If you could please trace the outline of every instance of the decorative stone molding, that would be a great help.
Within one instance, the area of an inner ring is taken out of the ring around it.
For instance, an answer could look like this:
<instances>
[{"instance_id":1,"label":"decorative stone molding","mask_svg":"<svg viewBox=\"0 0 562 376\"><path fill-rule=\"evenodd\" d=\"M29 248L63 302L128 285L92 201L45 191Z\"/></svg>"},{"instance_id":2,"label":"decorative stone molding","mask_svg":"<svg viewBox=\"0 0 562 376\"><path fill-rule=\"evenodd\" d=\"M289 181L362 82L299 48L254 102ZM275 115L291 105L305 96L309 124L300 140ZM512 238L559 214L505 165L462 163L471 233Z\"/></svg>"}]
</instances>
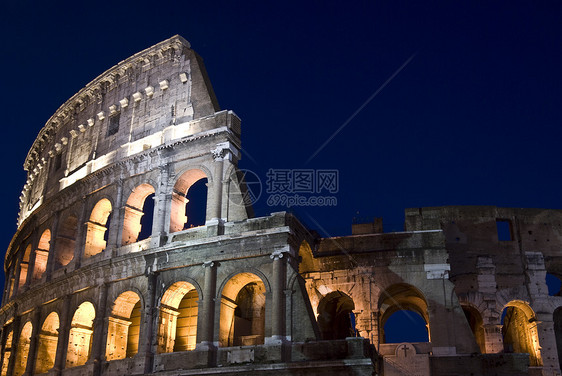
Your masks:
<instances>
[{"instance_id":1,"label":"decorative stone molding","mask_svg":"<svg viewBox=\"0 0 562 376\"><path fill-rule=\"evenodd\" d=\"M104 120L105 116L104 112L102 111L98 113L97 116L100 121Z\"/></svg>"},{"instance_id":2,"label":"decorative stone molding","mask_svg":"<svg viewBox=\"0 0 562 376\"><path fill-rule=\"evenodd\" d=\"M180 80L181 82L185 84L188 80L188 78L187 73L183 72L179 74Z\"/></svg>"},{"instance_id":3,"label":"decorative stone molding","mask_svg":"<svg viewBox=\"0 0 562 376\"><path fill-rule=\"evenodd\" d=\"M211 150L211 152L215 161L232 160L232 156L237 157L239 156L239 152L233 144L229 142L224 142L216 145L215 149Z\"/></svg>"},{"instance_id":4,"label":"decorative stone molding","mask_svg":"<svg viewBox=\"0 0 562 376\"><path fill-rule=\"evenodd\" d=\"M142 94L138 91L133 94L133 98L134 102L139 102L142 98Z\"/></svg>"},{"instance_id":5,"label":"decorative stone molding","mask_svg":"<svg viewBox=\"0 0 562 376\"><path fill-rule=\"evenodd\" d=\"M275 250L270 256L271 259L274 260L282 259L284 256L285 251L284 253L282 250Z\"/></svg>"},{"instance_id":6,"label":"decorative stone molding","mask_svg":"<svg viewBox=\"0 0 562 376\"><path fill-rule=\"evenodd\" d=\"M169 84L168 80L162 80L164 81L160 81L159 84L161 90L165 90L168 89L169 85Z\"/></svg>"},{"instance_id":7,"label":"decorative stone molding","mask_svg":"<svg viewBox=\"0 0 562 376\"><path fill-rule=\"evenodd\" d=\"M126 108L128 106L129 102L127 98L124 98L119 101L121 108Z\"/></svg>"},{"instance_id":8,"label":"decorative stone molding","mask_svg":"<svg viewBox=\"0 0 562 376\"><path fill-rule=\"evenodd\" d=\"M87 120L87 123L89 127L92 127L94 124L94 120L95 119L91 118Z\"/></svg>"},{"instance_id":9,"label":"decorative stone molding","mask_svg":"<svg viewBox=\"0 0 562 376\"><path fill-rule=\"evenodd\" d=\"M70 130L70 132L69 132L72 138L76 138L78 135L78 133L74 130ZM83 129L83 126L82 127Z\"/></svg>"},{"instance_id":10,"label":"decorative stone molding","mask_svg":"<svg viewBox=\"0 0 562 376\"><path fill-rule=\"evenodd\" d=\"M152 86L148 86L145 90L146 95L148 98L152 98L152 97L154 93L154 87Z\"/></svg>"},{"instance_id":11,"label":"decorative stone molding","mask_svg":"<svg viewBox=\"0 0 562 376\"><path fill-rule=\"evenodd\" d=\"M110 115L111 115L115 114L117 111L117 107L116 105L112 105L109 107Z\"/></svg>"},{"instance_id":12,"label":"decorative stone molding","mask_svg":"<svg viewBox=\"0 0 562 376\"><path fill-rule=\"evenodd\" d=\"M81 125L78 125L78 128L81 133L85 132L85 130L86 130L84 125L83 124L79 124Z\"/></svg>"}]
</instances>

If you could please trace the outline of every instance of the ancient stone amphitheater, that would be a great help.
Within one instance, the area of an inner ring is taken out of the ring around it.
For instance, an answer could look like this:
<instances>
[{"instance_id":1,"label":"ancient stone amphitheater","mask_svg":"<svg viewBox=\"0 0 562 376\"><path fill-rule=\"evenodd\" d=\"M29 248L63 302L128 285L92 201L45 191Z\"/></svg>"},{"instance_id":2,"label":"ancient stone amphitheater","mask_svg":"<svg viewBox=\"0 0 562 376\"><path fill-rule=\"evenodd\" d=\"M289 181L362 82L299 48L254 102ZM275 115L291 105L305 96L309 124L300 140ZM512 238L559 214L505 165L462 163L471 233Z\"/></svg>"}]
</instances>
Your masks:
<instances>
[{"instance_id":1,"label":"ancient stone amphitheater","mask_svg":"<svg viewBox=\"0 0 562 376\"><path fill-rule=\"evenodd\" d=\"M174 36L111 67L62 105L41 129L24 162L28 177L21 194L18 227L5 256L6 283L0 313L0 349L1 375L201 375L246 373L260 375L560 375L562 340L562 299L550 283L562 275L562 212L554 210L457 207L407 209L404 233L383 233L381 221L353 225L351 236L324 239L307 230L294 216L281 212L258 218L253 217L244 180L236 167L240 156L241 121L232 110L220 110L201 59L181 36ZM427 340L391 343L388 319L401 310L420 318Z\"/></svg>"}]
</instances>

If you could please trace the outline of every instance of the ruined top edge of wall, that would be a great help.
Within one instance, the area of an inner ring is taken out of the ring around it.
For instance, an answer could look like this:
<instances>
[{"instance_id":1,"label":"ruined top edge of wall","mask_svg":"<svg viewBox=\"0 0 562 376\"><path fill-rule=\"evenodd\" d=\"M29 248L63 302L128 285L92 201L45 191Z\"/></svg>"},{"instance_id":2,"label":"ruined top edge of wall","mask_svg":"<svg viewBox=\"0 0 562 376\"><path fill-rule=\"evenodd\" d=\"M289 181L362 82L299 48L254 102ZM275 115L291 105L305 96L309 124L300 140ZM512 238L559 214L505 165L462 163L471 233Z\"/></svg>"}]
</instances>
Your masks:
<instances>
[{"instance_id":1,"label":"ruined top edge of wall","mask_svg":"<svg viewBox=\"0 0 562 376\"><path fill-rule=\"evenodd\" d=\"M562 223L562 210L556 209L524 208L510 208L491 206L444 206L442 207L410 208L405 210L405 231L411 231L426 230L443 228L444 225L448 223L453 224L457 222L470 223L475 224L494 223L498 220L504 220L513 223L532 225L543 225L553 226L559 228ZM492 229L495 231L495 224Z\"/></svg>"},{"instance_id":2,"label":"ruined top edge of wall","mask_svg":"<svg viewBox=\"0 0 562 376\"><path fill-rule=\"evenodd\" d=\"M108 86L115 85L117 80L127 74L131 74L131 69L138 68L139 65L148 64L154 64L153 58L165 56L168 53L170 59L186 53L191 50L191 46L189 42L179 35L176 35L135 54L105 71L93 80L59 107L39 132L37 137L29 151L24 163L24 169L28 171L33 168L34 162L36 162L36 155L43 145L44 141L52 137L59 127L66 122L68 118L73 116L74 108L82 103L87 96L91 97L96 95L100 92L104 92Z\"/></svg>"}]
</instances>

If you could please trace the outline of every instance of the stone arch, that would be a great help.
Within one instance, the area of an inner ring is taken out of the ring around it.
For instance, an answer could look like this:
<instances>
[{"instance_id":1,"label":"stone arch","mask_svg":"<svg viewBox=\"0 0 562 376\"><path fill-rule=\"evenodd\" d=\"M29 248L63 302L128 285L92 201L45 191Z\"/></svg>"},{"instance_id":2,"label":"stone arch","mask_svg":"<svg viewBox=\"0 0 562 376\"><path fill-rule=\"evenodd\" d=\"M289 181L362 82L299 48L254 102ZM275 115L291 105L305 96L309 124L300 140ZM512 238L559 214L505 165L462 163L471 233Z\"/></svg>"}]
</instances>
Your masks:
<instances>
[{"instance_id":1,"label":"stone arch","mask_svg":"<svg viewBox=\"0 0 562 376\"><path fill-rule=\"evenodd\" d=\"M35 251L35 255L33 271L33 279L36 280L40 279L46 270L47 266L48 256L50 248L51 238L51 230L47 229L43 231L39 241L38 245Z\"/></svg>"},{"instance_id":2,"label":"stone arch","mask_svg":"<svg viewBox=\"0 0 562 376\"><path fill-rule=\"evenodd\" d=\"M537 320L534 311L526 302L518 300L512 300L506 304L502 312L502 331L504 347L504 351L508 353L529 353L530 366L542 366L542 362L537 325Z\"/></svg>"},{"instance_id":3,"label":"stone arch","mask_svg":"<svg viewBox=\"0 0 562 376\"><path fill-rule=\"evenodd\" d=\"M348 295L338 290L329 293L320 300L317 310L318 314L317 320L321 335L323 340L344 339L347 337L355 336L355 329L353 313L355 306L353 299Z\"/></svg>"},{"instance_id":4,"label":"stone arch","mask_svg":"<svg viewBox=\"0 0 562 376\"><path fill-rule=\"evenodd\" d=\"M106 358L108 361L116 359L123 359L127 357L132 357L138 353L141 316L141 307L142 305L140 296L136 292L130 291L125 291L118 296L115 300L108 321L108 331L106 349Z\"/></svg>"},{"instance_id":5,"label":"stone arch","mask_svg":"<svg viewBox=\"0 0 562 376\"><path fill-rule=\"evenodd\" d=\"M29 265L32 248L32 244L28 244L25 249L22 259L20 263L19 280L19 285L20 287L24 285L27 281L27 277L29 269Z\"/></svg>"},{"instance_id":6,"label":"stone arch","mask_svg":"<svg viewBox=\"0 0 562 376\"><path fill-rule=\"evenodd\" d=\"M37 350L37 356L35 364L35 373L38 374L44 373L51 369L54 365L58 341L59 328L60 324L59 317L56 312L51 312L45 319L41 328L38 339Z\"/></svg>"},{"instance_id":7,"label":"stone arch","mask_svg":"<svg viewBox=\"0 0 562 376\"><path fill-rule=\"evenodd\" d=\"M61 223L57 231L55 250L55 268L57 268L68 265L73 260L74 256L76 241L76 237L78 225L78 218L74 215L69 215Z\"/></svg>"},{"instance_id":8,"label":"stone arch","mask_svg":"<svg viewBox=\"0 0 562 376\"><path fill-rule=\"evenodd\" d=\"M150 196L154 197L155 191L154 186L144 183L134 188L129 197L124 208L125 210L122 237L122 244L125 245L133 243L144 239L138 239L141 232L145 233L147 230L151 233L151 229L147 229L143 228L143 224L145 225L141 219L146 218L152 218L154 212L148 213L143 212L146 201Z\"/></svg>"},{"instance_id":9,"label":"stone arch","mask_svg":"<svg viewBox=\"0 0 562 376\"><path fill-rule=\"evenodd\" d=\"M314 258L312 250L309 244L306 240L303 240L299 248L299 256L300 260L299 263L299 273L303 273L315 270L314 265Z\"/></svg>"},{"instance_id":10,"label":"stone arch","mask_svg":"<svg viewBox=\"0 0 562 376\"><path fill-rule=\"evenodd\" d=\"M427 333L428 342L430 339L430 332L428 306L427 302L421 291L411 285L403 283L398 283L388 287L380 294L378 302L379 312L379 329L380 331L379 336L381 344L386 342L385 331L385 325L390 317L399 312L403 313L407 318L406 325L412 324L414 330L421 331L420 322L415 315L419 315L425 323L425 329ZM402 342L416 342L405 338Z\"/></svg>"},{"instance_id":11,"label":"stone arch","mask_svg":"<svg viewBox=\"0 0 562 376\"><path fill-rule=\"evenodd\" d=\"M193 350L196 344L199 292L194 285L185 281L177 281L167 288L162 297L160 303L160 313L157 340L159 353Z\"/></svg>"},{"instance_id":12,"label":"stone arch","mask_svg":"<svg viewBox=\"0 0 562 376\"><path fill-rule=\"evenodd\" d=\"M180 231L191 225L186 213L188 209L189 201L188 196L190 188L199 181L206 178L208 181L209 174L200 169L189 169L181 174L174 184L172 195L170 223L170 232L175 232ZM206 210L206 203L205 205L205 212Z\"/></svg>"},{"instance_id":13,"label":"stone arch","mask_svg":"<svg viewBox=\"0 0 562 376\"><path fill-rule=\"evenodd\" d=\"M67 348L66 368L69 368L85 364L90 355L93 335L93 322L95 318L95 307L91 302L85 301L79 305L74 314L71 323L69 334L69 340Z\"/></svg>"},{"instance_id":14,"label":"stone arch","mask_svg":"<svg viewBox=\"0 0 562 376\"><path fill-rule=\"evenodd\" d=\"M10 360L11 355L13 350L12 346L13 338L13 330L9 330L8 335L7 333L3 349L2 359L2 363L0 371L0 376L6 376L8 371Z\"/></svg>"},{"instance_id":15,"label":"stone arch","mask_svg":"<svg viewBox=\"0 0 562 376\"><path fill-rule=\"evenodd\" d=\"M16 351L16 358L15 365L13 373L14 376L19 376L23 375L26 370L27 362L31 340L31 338L33 327L31 322L27 321L22 328L19 339Z\"/></svg>"},{"instance_id":16,"label":"stone arch","mask_svg":"<svg viewBox=\"0 0 562 376\"><path fill-rule=\"evenodd\" d=\"M478 308L473 305L465 303L461 303L461 308L462 308L475 340L479 348L481 353L486 353L486 346L484 326L482 315Z\"/></svg>"},{"instance_id":17,"label":"stone arch","mask_svg":"<svg viewBox=\"0 0 562 376\"><path fill-rule=\"evenodd\" d=\"M97 254L105 250L107 243L105 239L106 233L109 229L109 223L112 210L112 203L106 198L101 198L96 204L92 210L88 221L86 224L87 228L86 233L86 239L84 253L84 257L88 258Z\"/></svg>"},{"instance_id":18,"label":"stone arch","mask_svg":"<svg viewBox=\"0 0 562 376\"><path fill-rule=\"evenodd\" d=\"M256 274L248 272L243 272L234 275L227 279L221 289L221 293L219 339L219 346L225 347L230 346L253 345L264 343L265 333L266 294L269 290L265 280Z\"/></svg>"}]
</instances>

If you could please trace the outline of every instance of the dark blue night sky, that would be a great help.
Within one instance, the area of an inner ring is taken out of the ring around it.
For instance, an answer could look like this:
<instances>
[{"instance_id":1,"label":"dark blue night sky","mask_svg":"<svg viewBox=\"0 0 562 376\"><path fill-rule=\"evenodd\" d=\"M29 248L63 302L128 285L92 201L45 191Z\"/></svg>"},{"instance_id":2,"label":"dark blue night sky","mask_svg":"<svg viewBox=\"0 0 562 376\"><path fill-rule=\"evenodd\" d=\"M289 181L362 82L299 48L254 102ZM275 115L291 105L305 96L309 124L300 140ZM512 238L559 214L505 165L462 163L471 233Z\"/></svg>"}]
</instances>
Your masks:
<instances>
[{"instance_id":1,"label":"dark blue night sky","mask_svg":"<svg viewBox=\"0 0 562 376\"><path fill-rule=\"evenodd\" d=\"M1 192L4 200L0 242L4 251L16 229L19 195L26 177L21 164L40 129L59 106L98 75L125 58L175 34L181 34L204 59L221 108L234 110L242 119L243 157L240 166L256 173L265 184L268 169L331 169L340 172L336 207L291 207L303 222L325 236L349 234L353 218L383 217L386 232L402 230L404 208L449 205L487 205L562 209L561 126L562 110L562 15L561 2L432 2L372 1L340 2L326 1L240 2L236 1L182 2L53 2L21 0L4 2L0 5L1 71L2 157L5 172ZM281 206L268 206L265 192L255 205L257 216L288 209ZM319 153L315 153L341 127L340 131Z\"/></svg>"}]
</instances>

